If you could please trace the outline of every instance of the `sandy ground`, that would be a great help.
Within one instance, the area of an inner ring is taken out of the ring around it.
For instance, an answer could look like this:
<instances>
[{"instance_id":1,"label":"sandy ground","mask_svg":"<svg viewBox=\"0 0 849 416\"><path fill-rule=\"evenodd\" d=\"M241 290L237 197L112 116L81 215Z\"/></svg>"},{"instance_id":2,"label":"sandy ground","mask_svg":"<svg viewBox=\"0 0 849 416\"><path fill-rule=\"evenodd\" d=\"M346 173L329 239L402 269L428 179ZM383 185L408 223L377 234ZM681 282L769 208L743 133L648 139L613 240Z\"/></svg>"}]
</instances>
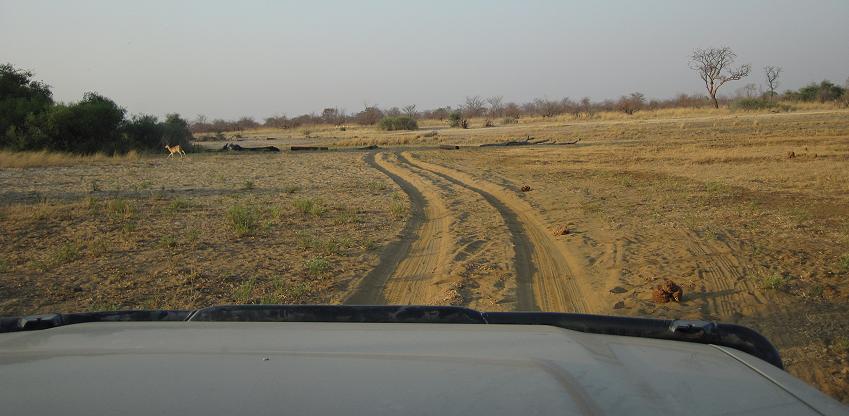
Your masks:
<instances>
[{"instance_id":1,"label":"sandy ground","mask_svg":"<svg viewBox=\"0 0 849 416\"><path fill-rule=\"evenodd\" d=\"M285 302L378 303L465 305L482 310L537 310L716 320L743 324L759 330L779 347L788 370L843 401L849 401L849 187L849 111L830 111L801 114L725 114L721 116L576 122L557 120L484 129L440 129L436 136L355 131L342 138L328 130L326 137L264 138L265 133L244 139L242 144L382 144L379 150L312 153L198 155L184 161L145 159L117 164L0 170L2 277L0 308L2 314L123 307L194 307L217 303ZM258 226L248 235L237 235L227 217L234 204L256 210ZM573 145L478 148L476 144L528 136L580 143ZM670 278L685 289L681 303L655 303L652 288ZM434 143L457 143L460 150L438 150ZM412 145L385 147L383 143Z\"/></svg>"}]
</instances>

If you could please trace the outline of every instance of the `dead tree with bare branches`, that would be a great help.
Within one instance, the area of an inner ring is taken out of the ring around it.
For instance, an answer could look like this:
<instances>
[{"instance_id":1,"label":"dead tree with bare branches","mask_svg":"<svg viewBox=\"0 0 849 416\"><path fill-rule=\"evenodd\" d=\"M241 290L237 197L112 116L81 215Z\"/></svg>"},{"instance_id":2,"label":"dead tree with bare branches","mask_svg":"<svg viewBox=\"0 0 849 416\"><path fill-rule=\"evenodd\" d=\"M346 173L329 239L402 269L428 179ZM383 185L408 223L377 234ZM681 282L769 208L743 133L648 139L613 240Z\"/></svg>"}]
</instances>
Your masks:
<instances>
[{"instance_id":1,"label":"dead tree with bare branches","mask_svg":"<svg viewBox=\"0 0 849 416\"><path fill-rule=\"evenodd\" d=\"M720 108L716 96L719 88L727 82L732 81L739 80L749 75L751 69L751 65L745 64L736 69L732 68L736 55L729 47L724 47L720 48L696 49L691 56L690 63L690 68L696 71L703 80L709 95L713 102L715 108Z\"/></svg>"},{"instance_id":2,"label":"dead tree with bare branches","mask_svg":"<svg viewBox=\"0 0 849 416\"><path fill-rule=\"evenodd\" d=\"M779 76L782 71L782 67L770 66L765 66L764 69L767 82L767 85L769 89L769 94L770 98L774 98L779 84L777 80Z\"/></svg>"}]
</instances>

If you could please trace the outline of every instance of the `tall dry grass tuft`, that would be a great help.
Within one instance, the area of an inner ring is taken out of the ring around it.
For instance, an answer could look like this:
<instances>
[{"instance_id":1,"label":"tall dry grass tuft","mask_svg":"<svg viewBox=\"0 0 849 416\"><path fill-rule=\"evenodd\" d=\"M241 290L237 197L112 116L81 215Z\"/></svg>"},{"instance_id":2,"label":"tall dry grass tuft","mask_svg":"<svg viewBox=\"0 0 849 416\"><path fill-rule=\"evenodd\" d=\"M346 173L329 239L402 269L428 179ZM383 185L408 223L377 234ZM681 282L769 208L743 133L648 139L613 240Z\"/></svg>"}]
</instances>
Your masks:
<instances>
[{"instance_id":1,"label":"tall dry grass tuft","mask_svg":"<svg viewBox=\"0 0 849 416\"><path fill-rule=\"evenodd\" d=\"M27 151L17 152L0 150L0 168L25 168L59 166L67 166L97 162L121 162L126 161L137 160L141 157L138 152L132 151L122 155L108 155L100 153L89 155L83 155L59 152L41 151Z\"/></svg>"}]
</instances>

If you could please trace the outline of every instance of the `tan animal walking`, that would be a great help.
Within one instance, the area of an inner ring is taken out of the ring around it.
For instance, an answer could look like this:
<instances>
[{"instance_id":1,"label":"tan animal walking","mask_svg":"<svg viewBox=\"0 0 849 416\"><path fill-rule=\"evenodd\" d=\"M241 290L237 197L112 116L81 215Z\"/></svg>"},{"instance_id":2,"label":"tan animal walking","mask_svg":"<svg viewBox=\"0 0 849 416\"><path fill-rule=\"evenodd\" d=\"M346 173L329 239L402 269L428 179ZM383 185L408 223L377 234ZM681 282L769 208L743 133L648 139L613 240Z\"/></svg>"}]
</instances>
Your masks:
<instances>
[{"instance_id":1,"label":"tan animal walking","mask_svg":"<svg viewBox=\"0 0 849 416\"><path fill-rule=\"evenodd\" d=\"M168 156L169 158L173 156L175 153L179 154L181 158L184 157L185 153L181 147L180 145L170 146L166 144L165 147L170 153Z\"/></svg>"}]
</instances>

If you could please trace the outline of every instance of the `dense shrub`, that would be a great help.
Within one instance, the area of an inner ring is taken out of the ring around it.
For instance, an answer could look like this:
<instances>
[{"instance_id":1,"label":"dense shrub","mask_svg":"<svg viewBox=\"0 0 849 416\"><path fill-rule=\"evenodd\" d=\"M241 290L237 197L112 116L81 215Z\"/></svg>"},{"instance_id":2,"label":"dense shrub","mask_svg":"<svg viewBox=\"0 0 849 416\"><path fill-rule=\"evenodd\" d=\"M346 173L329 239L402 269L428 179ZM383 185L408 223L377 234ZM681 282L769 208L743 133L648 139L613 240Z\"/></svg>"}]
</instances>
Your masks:
<instances>
[{"instance_id":1,"label":"dense shrub","mask_svg":"<svg viewBox=\"0 0 849 416\"><path fill-rule=\"evenodd\" d=\"M164 130L163 124L158 121L157 117L150 115L135 115L130 120L126 120L122 129L129 141L130 147L137 149L158 149L162 144L162 138Z\"/></svg>"},{"instance_id":2,"label":"dense shrub","mask_svg":"<svg viewBox=\"0 0 849 416\"><path fill-rule=\"evenodd\" d=\"M357 123L361 125L373 125L379 121L384 115L382 111L376 107L372 106L371 107L367 107L362 111L353 116Z\"/></svg>"},{"instance_id":3,"label":"dense shrub","mask_svg":"<svg viewBox=\"0 0 849 416\"><path fill-rule=\"evenodd\" d=\"M459 110L455 110L449 114L449 127L455 127L468 128L468 122L463 116L462 112Z\"/></svg>"},{"instance_id":4,"label":"dense shrub","mask_svg":"<svg viewBox=\"0 0 849 416\"><path fill-rule=\"evenodd\" d=\"M407 116L401 115L399 116L387 116L382 118L378 124L378 127L382 130L394 131L395 130L417 130L418 126L416 121L414 118Z\"/></svg>"},{"instance_id":5,"label":"dense shrub","mask_svg":"<svg viewBox=\"0 0 849 416\"><path fill-rule=\"evenodd\" d=\"M730 104L730 109L747 111L762 110L771 110L774 112L779 111L786 112L791 111L795 108L785 103L781 103L765 98L741 98L734 101Z\"/></svg>"},{"instance_id":6,"label":"dense shrub","mask_svg":"<svg viewBox=\"0 0 849 416\"><path fill-rule=\"evenodd\" d=\"M778 104L775 102L770 100L759 98L741 98L731 103L731 108L734 109L751 111L752 110L757 110L770 109L778 107Z\"/></svg>"},{"instance_id":7,"label":"dense shrub","mask_svg":"<svg viewBox=\"0 0 849 416\"><path fill-rule=\"evenodd\" d=\"M15 69L11 64L2 64L0 68L0 148L9 147L16 148L26 144L26 137L30 134L29 130L36 128L38 123L53 104L52 95L48 85L31 79L32 72Z\"/></svg>"},{"instance_id":8,"label":"dense shrub","mask_svg":"<svg viewBox=\"0 0 849 416\"><path fill-rule=\"evenodd\" d=\"M148 115L136 115L129 119L125 119L126 111L112 100L97 93L87 92L80 102L54 104L48 85L31 79L32 73L16 69L8 64L0 65L0 147L15 150L52 150L88 154L100 152L110 154L127 152L131 150L154 150L165 144L179 144L186 148L190 146L191 135L188 123L176 114L169 114L164 122L159 122L156 117Z\"/></svg>"},{"instance_id":9,"label":"dense shrub","mask_svg":"<svg viewBox=\"0 0 849 416\"><path fill-rule=\"evenodd\" d=\"M796 91L788 91L784 94L786 99L804 101L814 101L825 102L839 100L847 89L826 80L825 80L818 84L813 83L803 87Z\"/></svg>"},{"instance_id":10,"label":"dense shrub","mask_svg":"<svg viewBox=\"0 0 849 416\"><path fill-rule=\"evenodd\" d=\"M114 101L95 93L86 93L82 101L77 103L56 105L49 110L45 127L47 134L50 138L50 146L52 150L86 153L104 152L108 153L123 152L127 150L126 145L122 143L119 128L124 120L125 110L117 105Z\"/></svg>"}]
</instances>

